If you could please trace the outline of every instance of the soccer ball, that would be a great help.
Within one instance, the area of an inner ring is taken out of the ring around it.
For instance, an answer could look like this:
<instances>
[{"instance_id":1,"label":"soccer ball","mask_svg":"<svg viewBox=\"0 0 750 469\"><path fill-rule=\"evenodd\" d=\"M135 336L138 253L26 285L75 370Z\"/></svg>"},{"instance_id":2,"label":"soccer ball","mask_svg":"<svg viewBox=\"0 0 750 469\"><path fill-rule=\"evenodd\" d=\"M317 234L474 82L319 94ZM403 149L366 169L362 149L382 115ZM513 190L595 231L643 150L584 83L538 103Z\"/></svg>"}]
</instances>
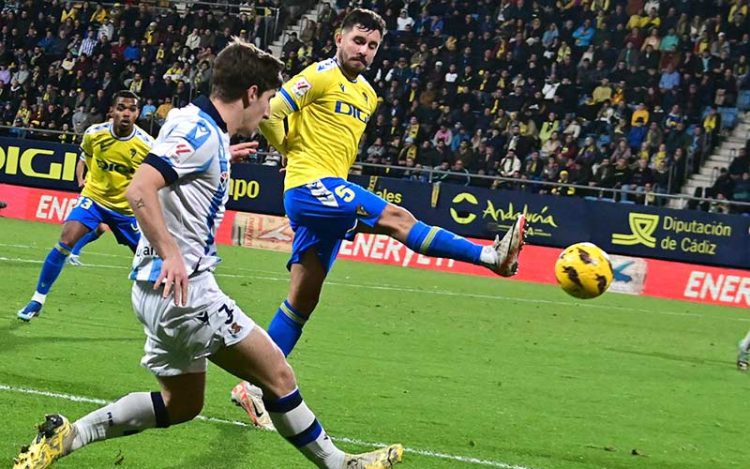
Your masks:
<instances>
[{"instance_id":1,"label":"soccer ball","mask_svg":"<svg viewBox=\"0 0 750 469\"><path fill-rule=\"evenodd\" d=\"M610 285L613 279L613 269L607 253L592 243L585 242L572 245L565 249L558 258L555 265L555 273L557 281L565 292L577 298L586 299L594 298L604 293Z\"/></svg>"}]
</instances>

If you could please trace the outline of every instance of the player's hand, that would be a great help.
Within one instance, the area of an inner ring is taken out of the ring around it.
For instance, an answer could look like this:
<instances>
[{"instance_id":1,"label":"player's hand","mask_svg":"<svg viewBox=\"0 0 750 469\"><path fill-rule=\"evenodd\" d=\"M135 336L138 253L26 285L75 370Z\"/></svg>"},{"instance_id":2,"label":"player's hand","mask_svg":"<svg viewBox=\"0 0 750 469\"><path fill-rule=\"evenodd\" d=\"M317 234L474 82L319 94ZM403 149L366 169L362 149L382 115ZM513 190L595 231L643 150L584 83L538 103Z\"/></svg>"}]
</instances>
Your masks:
<instances>
[{"instance_id":1,"label":"player's hand","mask_svg":"<svg viewBox=\"0 0 750 469\"><path fill-rule=\"evenodd\" d=\"M189 280L182 256L179 254L163 259L160 275L155 282L154 289L157 289L163 285L163 298L168 298L173 289L175 306L187 306L188 298L188 290Z\"/></svg>"},{"instance_id":2,"label":"player's hand","mask_svg":"<svg viewBox=\"0 0 750 469\"><path fill-rule=\"evenodd\" d=\"M244 161L248 157L256 153L260 142L254 141L249 142L245 142L233 145L230 145L230 159L231 163L236 163Z\"/></svg>"},{"instance_id":3,"label":"player's hand","mask_svg":"<svg viewBox=\"0 0 750 469\"><path fill-rule=\"evenodd\" d=\"M78 186L79 188L83 188L85 185L86 184L85 179L83 180L79 180L78 182Z\"/></svg>"}]
</instances>

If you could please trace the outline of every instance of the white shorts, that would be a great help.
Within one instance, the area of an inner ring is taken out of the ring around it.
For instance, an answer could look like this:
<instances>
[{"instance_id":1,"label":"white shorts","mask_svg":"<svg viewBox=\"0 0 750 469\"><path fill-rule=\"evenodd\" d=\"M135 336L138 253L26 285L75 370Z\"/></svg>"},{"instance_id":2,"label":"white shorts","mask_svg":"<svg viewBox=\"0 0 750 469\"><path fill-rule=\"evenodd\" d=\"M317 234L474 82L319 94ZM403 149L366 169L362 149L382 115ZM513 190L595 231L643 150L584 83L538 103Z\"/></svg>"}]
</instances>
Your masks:
<instances>
[{"instance_id":1,"label":"white shorts","mask_svg":"<svg viewBox=\"0 0 750 469\"><path fill-rule=\"evenodd\" d=\"M134 311L142 324L147 337L144 347L145 354L140 363L158 376L174 376L183 374L205 372L207 368L207 358L223 347L231 346L243 340L256 325L238 306L235 302L221 291L211 272L205 272L190 279L188 293L189 299L187 307L179 307L174 304L174 297L162 298L162 289L153 290L153 283L138 281L134 282L132 290L132 300Z\"/></svg>"}]
</instances>

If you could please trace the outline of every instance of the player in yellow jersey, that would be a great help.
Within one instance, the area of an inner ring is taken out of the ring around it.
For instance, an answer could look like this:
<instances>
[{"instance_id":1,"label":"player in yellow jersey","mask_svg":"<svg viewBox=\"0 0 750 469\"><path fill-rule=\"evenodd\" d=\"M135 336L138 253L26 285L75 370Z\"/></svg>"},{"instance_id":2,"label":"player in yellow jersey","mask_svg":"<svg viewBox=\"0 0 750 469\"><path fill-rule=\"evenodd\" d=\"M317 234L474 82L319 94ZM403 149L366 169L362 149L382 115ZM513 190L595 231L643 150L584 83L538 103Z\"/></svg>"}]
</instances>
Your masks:
<instances>
[{"instance_id":1,"label":"player in yellow jersey","mask_svg":"<svg viewBox=\"0 0 750 469\"><path fill-rule=\"evenodd\" d=\"M318 303L323 283L336 257L341 241L352 237L356 231L369 231L388 235L400 241L414 251L427 255L450 258L485 266L502 276L511 276L516 273L519 253L523 244L526 222L522 214L504 237L487 246L478 245L439 227L429 226L415 218L411 213L346 180L349 170L356 158L359 143L367 124L377 107L377 95L361 74L372 62L385 33L385 22L377 13L363 9L356 9L347 15L335 37L337 52L334 58L311 65L285 83L271 103L271 117L261 123L261 131L268 141L287 158L284 199L284 206L295 234L289 268L291 277L289 293L269 325L268 333L287 356L301 337L303 327ZM243 407L255 422L252 389L247 383L240 383L232 392L232 400ZM284 118L288 121L285 132Z\"/></svg>"},{"instance_id":2,"label":"player in yellow jersey","mask_svg":"<svg viewBox=\"0 0 750 469\"><path fill-rule=\"evenodd\" d=\"M125 196L125 192L136 170L148 153L154 140L134 123L139 113L139 97L130 91L120 91L113 96L110 121L90 126L85 132L81 146L81 155L89 170L84 187L74 209L65 220L59 241L47 256L42 268L36 290L30 302L18 312L18 318L27 321L40 313L50 289L60 273L74 246L95 238L98 226L102 223L108 225L120 244L124 244L134 251L138 243L139 233L136 220Z\"/></svg>"}]
</instances>

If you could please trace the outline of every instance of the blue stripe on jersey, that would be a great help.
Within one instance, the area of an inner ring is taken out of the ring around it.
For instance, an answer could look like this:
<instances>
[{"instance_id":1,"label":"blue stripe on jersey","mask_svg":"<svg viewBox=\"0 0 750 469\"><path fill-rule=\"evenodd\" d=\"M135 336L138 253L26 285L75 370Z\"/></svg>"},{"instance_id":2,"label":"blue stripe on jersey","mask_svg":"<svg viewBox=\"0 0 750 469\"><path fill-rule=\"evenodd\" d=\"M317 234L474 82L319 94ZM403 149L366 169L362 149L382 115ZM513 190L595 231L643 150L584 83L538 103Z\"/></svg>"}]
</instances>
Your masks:
<instances>
[{"instance_id":1,"label":"blue stripe on jersey","mask_svg":"<svg viewBox=\"0 0 750 469\"><path fill-rule=\"evenodd\" d=\"M129 280L137 280L139 269L138 267L134 267L129 275Z\"/></svg>"},{"instance_id":2,"label":"blue stripe on jersey","mask_svg":"<svg viewBox=\"0 0 750 469\"><path fill-rule=\"evenodd\" d=\"M213 162L213 160L208 160L202 165L198 168L197 168L196 172L200 172L199 173L207 171L210 167Z\"/></svg>"},{"instance_id":3,"label":"blue stripe on jersey","mask_svg":"<svg viewBox=\"0 0 750 469\"><path fill-rule=\"evenodd\" d=\"M220 180L211 202L207 219L208 236L206 240L206 244L204 254L209 254L212 249L214 242L214 235L213 231L217 216L228 187L229 180L220 176ZM213 126L219 140L219 158L220 170L222 174L228 172L228 163L221 137L222 133L213 119L205 112L201 110L198 115Z\"/></svg>"},{"instance_id":4,"label":"blue stripe on jersey","mask_svg":"<svg viewBox=\"0 0 750 469\"><path fill-rule=\"evenodd\" d=\"M280 88L280 93L281 95L290 107L291 108L295 111L299 111L299 108L287 91L283 88Z\"/></svg>"},{"instance_id":5,"label":"blue stripe on jersey","mask_svg":"<svg viewBox=\"0 0 750 469\"><path fill-rule=\"evenodd\" d=\"M162 263L163 263L162 259L158 258L153 258L151 265L151 270L149 274L148 281L151 282L156 282L156 281L161 273Z\"/></svg>"}]
</instances>

